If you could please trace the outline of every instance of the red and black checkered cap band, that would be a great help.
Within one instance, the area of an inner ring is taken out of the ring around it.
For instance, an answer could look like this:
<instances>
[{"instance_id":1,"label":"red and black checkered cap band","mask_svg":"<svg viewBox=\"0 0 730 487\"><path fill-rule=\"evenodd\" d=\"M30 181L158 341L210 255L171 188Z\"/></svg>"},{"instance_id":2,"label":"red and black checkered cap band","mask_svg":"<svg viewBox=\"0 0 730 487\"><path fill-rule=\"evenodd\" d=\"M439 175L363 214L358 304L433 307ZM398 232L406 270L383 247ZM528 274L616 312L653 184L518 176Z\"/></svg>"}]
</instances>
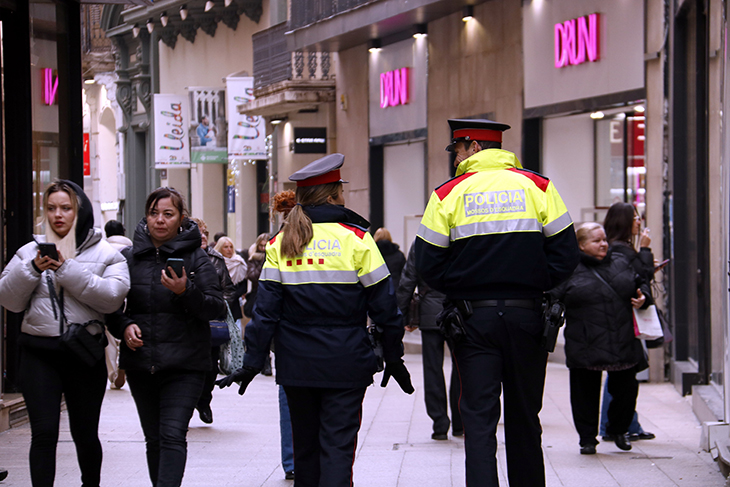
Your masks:
<instances>
[{"instance_id":1,"label":"red and black checkered cap band","mask_svg":"<svg viewBox=\"0 0 730 487\"><path fill-rule=\"evenodd\" d=\"M502 131L485 129L475 129L472 128L468 129L458 129L453 132L453 140L455 141L459 139L475 140L480 141L502 142Z\"/></svg>"},{"instance_id":2,"label":"red and black checkered cap band","mask_svg":"<svg viewBox=\"0 0 730 487\"><path fill-rule=\"evenodd\" d=\"M318 185L342 181L341 178L340 171L341 170L337 169L318 176L305 179L306 180L297 181L297 187L305 187Z\"/></svg>"}]
</instances>

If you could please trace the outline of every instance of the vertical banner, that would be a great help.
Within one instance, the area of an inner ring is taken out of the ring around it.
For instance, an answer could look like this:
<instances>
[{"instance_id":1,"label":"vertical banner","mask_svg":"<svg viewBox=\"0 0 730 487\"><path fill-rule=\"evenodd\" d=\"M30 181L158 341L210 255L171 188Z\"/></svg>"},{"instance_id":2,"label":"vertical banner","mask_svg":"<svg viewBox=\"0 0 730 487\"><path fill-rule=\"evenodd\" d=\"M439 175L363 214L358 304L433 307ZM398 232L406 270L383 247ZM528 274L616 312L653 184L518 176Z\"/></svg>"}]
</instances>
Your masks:
<instances>
[{"instance_id":1,"label":"vertical banner","mask_svg":"<svg viewBox=\"0 0 730 487\"><path fill-rule=\"evenodd\" d=\"M83 133L83 176L91 176L90 165L90 133Z\"/></svg>"},{"instance_id":2,"label":"vertical banner","mask_svg":"<svg viewBox=\"0 0 730 487\"><path fill-rule=\"evenodd\" d=\"M190 168L190 151L188 131L190 124L190 118L188 104L186 95L153 94L154 153L156 169L182 168L186 169Z\"/></svg>"},{"instance_id":3,"label":"vertical banner","mask_svg":"<svg viewBox=\"0 0 730 487\"><path fill-rule=\"evenodd\" d=\"M253 77L242 77L238 78L226 78L226 108L229 120L228 135L228 159L248 159L267 160L265 122L263 117L257 116L243 115L238 112L238 106L253 100Z\"/></svg>"}]
</instances>

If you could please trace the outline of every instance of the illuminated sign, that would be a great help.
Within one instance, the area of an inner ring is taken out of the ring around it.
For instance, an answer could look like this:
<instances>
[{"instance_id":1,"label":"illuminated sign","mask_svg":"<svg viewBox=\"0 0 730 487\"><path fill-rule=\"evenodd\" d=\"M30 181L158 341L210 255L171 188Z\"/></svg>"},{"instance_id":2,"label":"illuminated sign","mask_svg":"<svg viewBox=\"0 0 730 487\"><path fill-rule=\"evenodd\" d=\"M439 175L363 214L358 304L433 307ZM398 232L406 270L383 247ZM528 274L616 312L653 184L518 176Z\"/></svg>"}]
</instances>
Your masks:
<instances>
[{"instance_id":1,"label":"illuminated sign","mask_svg":"<svg viewBox=\"0 0 730 487\"><path fill-rule=\"evenodd\" d=\"M54 104L59 82L57 73L54 73L54 70L50 68L42 68L43 82L43 103L50 106Z\"/></svg>"},{"instance_id":2,"label":"illuminated sign","mask_svg":"<svg viewBox=\"0 0 730 487\"><path fill-rule=\"evenodd\" d=\"M599 14L595 13L585 16L556 24L554 28L555 68L561 68L570 65L577 65L588 61L593 62L599 60Z\"/></svg>"},{"instance_id":3,"label":"illuminated sign","mask_svg":"<svg viewBox=\"0 0 730 487\"><path fill-rule=\"evenodd\" d=\"M294 127L294 135L293 152L296 153L310 154L325 153L327 152L326 136L326 127Z\"/></svg>"},{"instance_id":4,"label":"illuminated sign","mask_svg":"<svg viewBox=\"0 0 730 487\"><path fill-rule=\"evenodd\" d=\"M408 91L409 85L408 81L409 73L409 68L401 68L396 70L386 72L380 74L380 107L384 108L407 104L409 101L409 95Z\"/></svg>"},{"instance_id":5,"label":"illuminated sign","mask_svg":"<svg viewBox=\"0 0 730 487\"><path fill-rule=\"evenodd\" d=\"M90 165L90 133L83 133L83 172L84 176L91 176Z\"/></svg>"}]
</instances>

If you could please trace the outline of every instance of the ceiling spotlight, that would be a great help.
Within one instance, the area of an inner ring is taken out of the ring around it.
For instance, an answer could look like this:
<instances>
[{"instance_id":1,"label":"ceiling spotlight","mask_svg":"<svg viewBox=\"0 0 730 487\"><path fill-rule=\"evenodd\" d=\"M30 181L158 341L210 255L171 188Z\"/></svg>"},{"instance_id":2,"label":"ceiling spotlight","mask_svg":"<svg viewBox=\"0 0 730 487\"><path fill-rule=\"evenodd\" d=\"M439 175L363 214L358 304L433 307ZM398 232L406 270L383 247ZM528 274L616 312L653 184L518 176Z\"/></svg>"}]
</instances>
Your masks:
<instances>
[{"instance_id":1,"label":"ceiling spotlight","mask_svg":"<svg viewBox=\"0 0 730 487\"><path fill-rule=\"evenodd\" d=\"M182 20L185 21L188 15L188 10L186 6L187 5L182 5L179 10L180 15Z\"/></svg>"},{"instance_id":2,"label":"ceiling spotlight","mask_svg":"<svg viewBox=\"0 0 730 487\"><path fill-rule=\"evenodd\" d=\"M375 53L380 51L381 49L381 43L380 39L373 39L368 42L369 52L371 53Z\"/></svg>"},{"instance_id":3,"label":"ceiling spotlight","mask_svg":"<svg viewBox=\"0 0 730 487\"><path fill-rule=\"evenodd\" d=\"M472 5L468 5L464 7L463 8L463 12L462 21L467 22L473 18L473 7Z\"/></svg>"},{"instance_id":4,"label":"ceiling spotlight","mask_svg":"<svg viewBox=\"0 0 730 487\"><path fill-rule=\"evenodd\" d=\"M146 25L147 29L150 34L152 33L155 27L155 26L154 22L152 18L149 18L147 21Z\"/></svg>"},{"instance_id":5,"label":"ceiling spotlight","mask_svg":"<svg viewBox=\"0 0 730 487\"><path fill-rule=\"evenodd\" d=\"M287 119L288 118L284 115L279 115L277 116L273 116L270 122L272 125L276 125L281 124L281 123L286 121Z\"/></svg>"},{"instance_id":6,"label":"ceiling spotlight","mask_svg":"<svg viewBox=\"0 0 730 487\"><path fill-rule=\"evenodd\" d=\"M208 0L207 2L206 0L204 11L207 12L211 10L214 6L214 2L212 0Z\"/></svg>"},{"instance_id":7,"label":"ceiling spotlight","mask_svg":"<svg viewBox=\"0 0 730 487\"><path fill-rule=\"evenodd\" d=\"M134 24L133 28L132 29L132 34L134 38L138 37L139 34L141 29L140 28L138 24Z\"/></svg>"},{"instance_id":8,"label":"ceiling spotlight","mask_svg":"<svg viewBox=\"0 0 730 487\"><path fill-rule=\"evenodd\" d=\"M601 111L595 111L597 112L592 112L589 117L595 120L603 119L604 117L604 113Z\"/></svg>"},{"instance_id":9,"label":"ceiling spotlight","mask_svg":"<svg viewBox=\"0 0 730 487\"><path fill-rule=\"evenodd\" d=\"M90 85L95 84L95 80L93 79L87 79L83 81L85 82L83 83Z\"/></svg>"},{"instance_id":10,"label":"ceiling spotlight","mask_svg":"<svg viewBox=\"0 0 730 487\"><path fill-rule=\"evenodd\" d=\"M229 7L231 4L233 0L224 0L224 5L225 7Z\"/></svg>"},{"instance_id":11,"label":"ceiling spotlight","mask_svg":"<svg viewBox=\"0 0 730 487\"><path fill-rule=\"evenodd\" d=\"M423 38L427 37L427 28L426 24L417 24L414 28L413 38L420 39L418 38Z\"/></svg>"},{"instance_id":12,"label":"ceiling spotlight","mask_svg":"<svg viewBox=\"0 0 730 487\"><path fill-rule=\"evenodd\" d=\"M168 23L169 19L168 14L167 16L166 12L162 12L162 13L160 16L161 25L164 27L166 27Z\"/></svg>"},{"instance_id":13,"label":"ceiling spotlight","mask_svg":"<svg viewBox=\"0 0 730 487\"><path fill-rule=\"evenodd\" d=\"M638 105L634 107L634 111L640 113L644 113L645 111L645 107L642 105Z\"/></svg>"}]
</instances>

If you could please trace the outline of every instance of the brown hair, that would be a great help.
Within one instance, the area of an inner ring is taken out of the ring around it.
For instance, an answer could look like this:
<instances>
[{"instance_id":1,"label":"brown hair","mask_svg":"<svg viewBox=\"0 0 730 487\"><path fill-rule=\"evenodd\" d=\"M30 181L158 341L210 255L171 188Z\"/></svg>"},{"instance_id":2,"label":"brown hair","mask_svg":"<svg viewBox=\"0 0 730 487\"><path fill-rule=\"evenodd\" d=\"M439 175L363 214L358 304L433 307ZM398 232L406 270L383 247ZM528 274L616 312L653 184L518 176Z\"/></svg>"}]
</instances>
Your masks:
<instances>
[{"instance_id":1,"label":"brown hair","mask_svg":"<svg viewBox=\"0 0 730 487\"><path fill-rule=\"evenodd\" d=\"M160 187L150 193L146 201L145 208L145 216L149 215L152 209L156 207L158 201L166 198L170 198L172 203L178 210L184 222L188 217L188 213L183 196L174 188L170 187Z\"/></svg>"},{"instance_id":2,"label":"brown hair","mask_svg":"<svg viewBox=\"0 0 730 487\"><path fill-rule=\"evenodd\" d=\"M292 190L285 190L287 191L282 191L274 195L270 208L271 216L272 222L274 218L274 213L282 213L285 219L296 204L296 193Z\"/></svg>"},{"instance_id":3,"label":"brown hair","mask_svg":"<svg viewBox=\"0 0 730 487\"><path fill-rule=\"evenodd\" d=\"M374 234L374 240L375 242L382 241L387 241L392 242L392 238L390 233L386 228L382 227L379 227Z\"/></svg>"},{"instance_id":4,"label":"brown hair","mask_svg":"<svg viewBox=\"0 0 730 487\"><path fill-rule=\"evenodd\" d=\"M619 202L612 205L609 209L604 220L604 226L609 244L616 241L625 242L633 245L633 234L632 232L635 218L638 214L635 207L629 203Z\"/></svg>"},{"instance_id":5,"label":"brown hair","mask_svg":"<svg viewBox=\"0 0 730 487\"><path fill-rule=\"evenodd\" d=\"M292 209L287 217L287 222L283 231L281 251L284 256L291 257L295 257L301 254L306 246L311 240L313 236L312 222L308 215L303 210L302 206L313 206L326 204L328 197L336 198L342 183L340 182L334 182L320 185L298 187L296 191L296 197L297 205Z\"/></svg>"}]
</instances>

